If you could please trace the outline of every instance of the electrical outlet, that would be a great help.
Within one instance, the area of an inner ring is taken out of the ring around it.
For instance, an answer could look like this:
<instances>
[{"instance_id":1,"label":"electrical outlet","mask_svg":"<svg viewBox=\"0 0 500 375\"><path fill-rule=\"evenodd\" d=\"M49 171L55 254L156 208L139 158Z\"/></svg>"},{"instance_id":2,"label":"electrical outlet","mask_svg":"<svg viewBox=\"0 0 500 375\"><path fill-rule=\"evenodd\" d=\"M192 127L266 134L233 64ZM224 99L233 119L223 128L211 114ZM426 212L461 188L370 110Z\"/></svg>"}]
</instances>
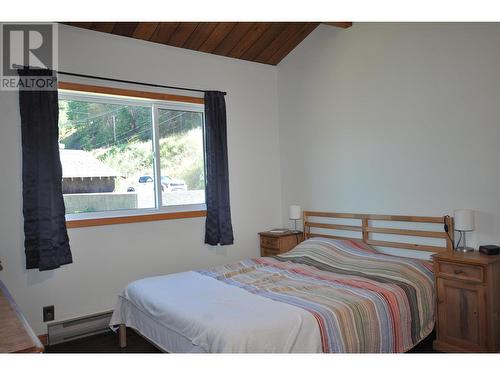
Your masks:
<instances>
[{"instance_id":1,"label":"electrical outlet","mask_svg":"<svg viewBox=\"0 0 500 375\"><path fill-rule=\"evenodd\" d=\"M43 307L43 322L53 321L55 318L55 312L54 305L50 305L52 306L47 306Z\"/></svg>"}]
</instances>

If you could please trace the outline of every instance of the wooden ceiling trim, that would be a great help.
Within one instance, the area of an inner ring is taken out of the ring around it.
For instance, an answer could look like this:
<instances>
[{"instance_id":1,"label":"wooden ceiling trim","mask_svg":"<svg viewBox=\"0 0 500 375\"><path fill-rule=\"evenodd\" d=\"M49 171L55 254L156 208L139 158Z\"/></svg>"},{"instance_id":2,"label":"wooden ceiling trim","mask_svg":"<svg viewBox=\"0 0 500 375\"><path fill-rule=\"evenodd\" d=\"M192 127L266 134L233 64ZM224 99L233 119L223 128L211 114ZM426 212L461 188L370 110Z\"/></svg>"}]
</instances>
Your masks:
<instances>
[{"instance_id":1,"label":"wooden ceiling trim","mask_svg":"<svg viewBox=\"0 0 500 375\"><path fill-rule=\"evenodd\" d=\"M299 44L320 24L318 23L306 23L302 28L278 49L268 61L269 64L276 65L286 56Z\"/></svg>"},{"instance_id":2,"label":"wooden ceiling trim","mask_svg":"<svg viewBox=\"0 0 500 375\"><path fill-rule=\"evenodd\" d=\"M156 29L154 33L150 38L149 40L153 42L161 43L166 44L179 25L179 22L168 22L166 23L160 23Z\"/></svg>"},{"instance_id":3,"label":"wooden ceiling trim","mask_svg":"<svg viewBox=\"0 0 500 375\"><path fill-rule=\"evenodd\" d=\"M273 56L276 51L294 35L299 32L303 24L304 23L295 22L293 23L289 23L270 44L255 57L255 61L267 64L269 59Z\"/></svg>"},{"instance_id":4,"label":"wooden ceiling trim","mask_svg":"<svg viewBox=\"0 0 500 375\"><path fill-rule=\"evenodd\" d=\"M198 50L199 48L208 38L217 25L217 23L202 22L198 24L198 25L194 31L183 45L183 48Z\"/></svg>"},{"instance_id":5,"label":"wooden ceiling trim","mask_svg":"<svg viewBox=\"0 0 500 375\"><path fill-rule=\"evenodd\" d=\"M243 37L252 27L254 23L248 22L238 22L228 35L224 39L214 50L213 53L225 56L230 52Z\"/></svg>"},{"instance_id":6,"label":"wooden ceiling trim","mask_svg":"<svg viewBox=\"0 0 500 375\"><path fill-rule=\"evenodd\" d=\"M114 25L112 32L114 34L122 36L128 36L128 37L132 36L139 23L137 22L119 22Z\"/></svg>"},{"instance_id":7,"label":"wooden ceiling trim","mask_svg":"<svg viewBox=\"0 0 500 375\"><path fill-rule=\"evenodd\" d=\"M155 32L159 24L158 22L140 22L136 28L132 36L134 38L136 38L146 40L150 40L150 39Z\"/></svg>"},{"instance_id":8,"label":"wooden ceiling trim","mask_svg":"<svg viewBox=\"0 0 500 375\"><path fill-rule=\"evenodd\" d=\"M322 23L331 26L342 28L346 29L352 26L352 22L324 22Z\"/></svg>"},{"instance_id":9,"label":"wooden ceiling trim","mask_svg":"<svg viewBox=\"0 0 500 375\"><path fill-rule=\"evenodd\" d=\"M94 22L92 29L96 31L102 32L111 33L115 24L114 22L96 22L95 24Z\"/></svg>"},{"instance_id":10,"label":"wooden ceiling trim","mask_svg":"<svg viewBox=\"0 0 500 375\"><path fill-rule=\"evenodd\" d=\"M198 24L199 23L193 22L181 22L176 29L167 42L164 41L164 43L177 47L183 47L184 44L195 30Z\"/></svg>"},{"instance_id":11,"label":"wooden ceiling trim","mask_svg":"<svg viewBox=\"0 0 500 375\"><path fill-rule=\"evenodd\" d=\"M70 23L70 25L77 27L89 29L92 29L94 23L92 22L72 22L74 23ZM113 24L114 26L114 23Z\"/></svg>"},{"instance_id":12,"label":"wooden ceiling trim","mask_svg":"<svg viewBox=\"0 0 500 375\"><path fill-rule=\"evenodd\" d=\"M250 48L246 50L244 54L239 57L242 59L253 61L256 57L258 55L283 31L287 24L280 22L272 23L271 27L266 30L262 35Z\"/></svg>"},{"instance_id":13,"label":"wooden ceiling trim","mask_svg":"<svg viewBox=\"0 0 500 375\"><path fill-rule=\"evenodd\" d=\"M258 22L260 23L255 23L252 27L245 35L228 54L229 57L240 58L261 36L264 32L268 30L271 25L271 22Z\"/></svg>"},{"instance_id":14,"label":"wooden ceiling trim","mask_svg":"<svg viewBox=\"0 0 500 375\"><path fill-rule=\"evenodd\" d=\"M214 51L214 50L231 31L235 27L237 23L235 22L219 22L205 42L201 45L199 49L200 51L210 53Z\"/></svg>"}]
</instances>

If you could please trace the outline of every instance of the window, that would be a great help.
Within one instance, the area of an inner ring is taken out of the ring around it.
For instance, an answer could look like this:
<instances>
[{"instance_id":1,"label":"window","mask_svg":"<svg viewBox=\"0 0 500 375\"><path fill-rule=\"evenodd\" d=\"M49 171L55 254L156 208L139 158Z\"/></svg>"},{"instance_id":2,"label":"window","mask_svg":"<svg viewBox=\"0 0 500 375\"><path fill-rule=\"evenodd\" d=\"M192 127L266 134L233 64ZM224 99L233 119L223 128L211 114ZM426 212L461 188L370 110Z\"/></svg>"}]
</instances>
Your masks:
<instances>
[{"instance_id":1,"label":"window","mask_svg":"<svg viewBox=\"0 0 500 375\"><path fill-rule=\"evenodd\" d=\"M59 90L59 137L61 162L63 169L63 179L62 183L67 219L89 219L199 210L205 210L204 117L202 104L149 99L127 96L105 95L99 93Z\"/></svg>"}]
</instances>

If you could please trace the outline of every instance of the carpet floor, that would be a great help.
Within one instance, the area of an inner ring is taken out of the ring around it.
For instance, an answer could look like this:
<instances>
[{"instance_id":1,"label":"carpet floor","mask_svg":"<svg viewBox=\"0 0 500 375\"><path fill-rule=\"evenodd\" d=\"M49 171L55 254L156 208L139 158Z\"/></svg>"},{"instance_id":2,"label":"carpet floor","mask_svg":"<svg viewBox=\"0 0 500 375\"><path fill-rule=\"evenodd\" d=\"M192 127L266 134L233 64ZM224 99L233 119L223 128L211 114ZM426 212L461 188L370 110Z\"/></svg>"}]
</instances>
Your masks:
<instances>
[{"instance_id":1,"label":"carpet floor","mask_svg":"<svg viewBox=\"0 0 500 375\"><path fill-rule=\"evenodd\" d=\"M46 347L46 353L160 353L160 351L153 345L131 329L127 329L127 347L122 349L118 346L118 335L112 331L80 339ZM430 335L408 353L436 353L431 346L435 336L434 330Z\"/></svg>"}]
</instances>

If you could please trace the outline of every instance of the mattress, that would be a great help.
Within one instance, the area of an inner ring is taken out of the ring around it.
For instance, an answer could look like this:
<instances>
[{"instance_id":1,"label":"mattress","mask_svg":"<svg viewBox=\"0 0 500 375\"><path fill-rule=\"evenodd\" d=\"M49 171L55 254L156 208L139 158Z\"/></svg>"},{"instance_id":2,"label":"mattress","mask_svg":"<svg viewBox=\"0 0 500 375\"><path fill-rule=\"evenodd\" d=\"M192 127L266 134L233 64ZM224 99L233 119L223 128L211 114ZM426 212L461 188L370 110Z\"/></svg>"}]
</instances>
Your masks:
<instances>
[{"instance_id":1,"label":"mattress","mask_svg":"<svg viewBox=\"0 0 500 375\"><path fill-rule=\"evenodd\" d=\"M275 257L248 259L223 266L138 280L128 285L121 293L110 324L125 324L136 329L166 352L281 352L291 353L332 352L403 352L410 349L430 333L434 325L434 290L432 270L430 262L382 254L362 242L315 238L303 242L290 252Z\"/></svg>"},{"instance_id":2,"label":"mattress","mask_svg":"<svg viewBox=\"0 0 500 375\"><path fill-rule=\"evenodd\" d=\"M249 293L243 289L226 284L197 272L191 271L180 273L143 279L132 283L121 293L110 323L111 326L123 323L136 330L163 350L174 353L197 352L255 353L268 352L321 352L321 342L318 326L313 316L303 309L284 303L276 302L267 298Z\"/></svg>"}]
</instances>

